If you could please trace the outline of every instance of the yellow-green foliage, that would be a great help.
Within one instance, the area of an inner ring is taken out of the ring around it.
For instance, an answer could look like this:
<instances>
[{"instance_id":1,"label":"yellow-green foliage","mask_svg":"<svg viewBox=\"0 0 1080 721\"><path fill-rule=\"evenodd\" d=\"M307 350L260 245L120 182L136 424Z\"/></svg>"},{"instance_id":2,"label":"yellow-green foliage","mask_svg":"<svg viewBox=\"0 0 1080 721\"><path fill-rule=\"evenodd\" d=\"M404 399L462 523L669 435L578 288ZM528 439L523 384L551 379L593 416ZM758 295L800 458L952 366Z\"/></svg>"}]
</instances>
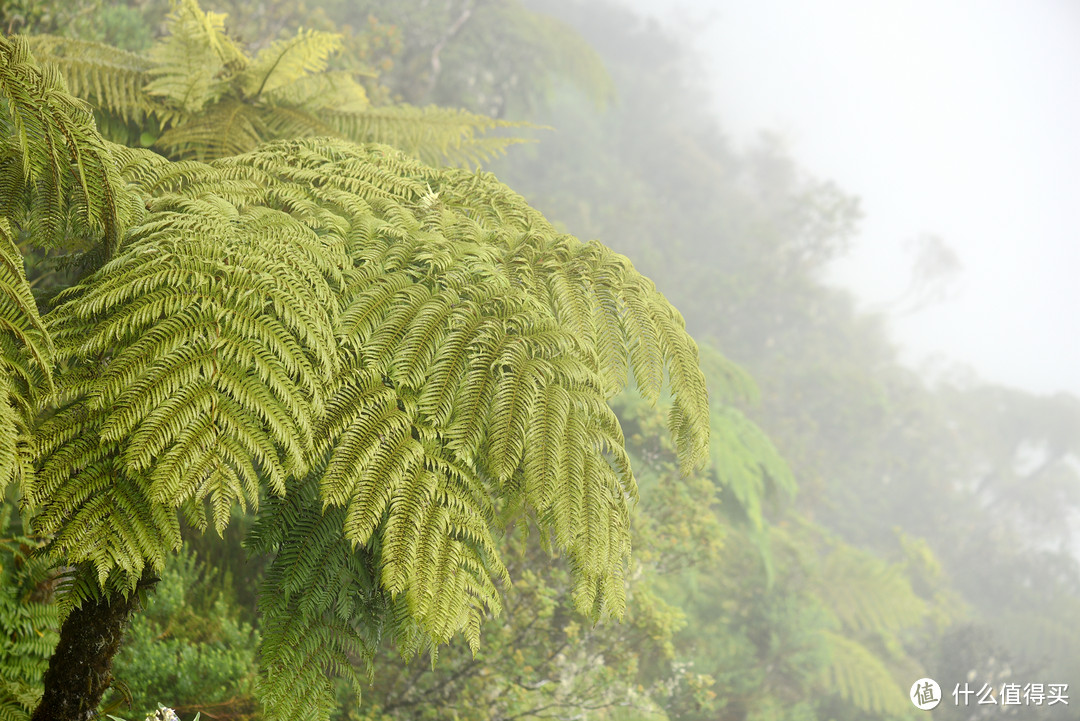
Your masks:
<instances>
[{"instance_id":1,"label":"yellow-green foliage","mask_svg":"<svg viewBox=\"0 0 1080 721\"><path fill-rule=\"evenodd\" d=\"M105 143L95 129L88 106L67 94L63 79L55 67L37 65L24 38L0 38L0 175L0 206L8 220L19 225L24 220L36 246L53 246L69 243L76 237L105 237L106 247L114 246L127 216L111 159Z\"/></svg>"},{"instance_id":2,"label":"yellow-green foliage","mask_svg":"<svg viewBox=\"0 0 1080 721\"><path fill-rule=\"evenodd\" d=\"M435 107L372 107L356 72L328 71L328 58L342 48L341 35L302 29L294 37L273 42L252 58L225 33L225 15L203 11L194 0L177 0L169 17L169 34L142 56L101 44L46 36L30 40L39 56L59 66L75 94L90 101L97 109L128 122L156 121L160 129L153 146L170 157L206 160L249 152L264 140L331 135L360 142L384 142L414 154L428 162L447 162L460 165L476 164L500 153L517 139L486 135L490 130L515 124L457 110Z\"/></svg>"},{"instance_id":3,"label":"yellow-green foliage","mask_svg":"<svg viewBox=\"0 0 1080 721\"><path fill-rule=\"evenodd\" d=\"M895 679L880 658L861 644L841 634L821 629L831 659L826 669L825 689L838 694L864 712L894 716L903 715L910 707Z\"/></svg>"},{"instance_id":4,"label":"yellow-green foliage","mask_svg":"<svg viewBox=\"0 0 1080 721\"><path fill-rule=\"evenodd\" d=\"M914 591L903 566L884 562L867 552L841 542L808 522L799 521L773 530L771 535L776 551L799 558L811 580L807 590L827 614L828 627L815 629L829 657L818 682L820 693L835 694L864 712L898 717L912 711L906 695L910 681L926 674L919 662L905 651L904 642L930 619L930 605Z\"/></svg>"},{"instance_id":5,"label":"yellow-green foliage","mask_svg":"<svg viewBox=\"0 0 1080 721\"><path fill-rule=\"evenodd\" d=\"M88 108L65 92L63 81L55 69L41 68L31 57L26 41L20 38L0 38L0 208L4 209L0 219L0 488L26 477L30 468L21 445L40 399L52 390L53 343L39 315L27 278L17 240L21 231L31 244L41 247L53 247L66 243L82 250L95 241L105 248L114 247L131 212L127 196L119 188L119 178L106 143L97 134Z\"/></svg>"},{"instance_id":6,"label":"yellow-green foliage","mask_svg":"<svg viewBox=\"0 0 1080 721\"><path fill-rule=\"evenodd\" d=\"M763 504L770 498L778 496L795 496L796 484L790 469L766 434L735 407L723 405L713 408L711 425L719 431L711 437L711 454L715 475L726 497L734 501L745 518L757 532L765 532Z\"/></svg>"},{"instance_id":7,"label":"yellow-green foliage","mask_svg":"<svg viewBox=\"0 0 1080 721\"><path fill-rule=\"evenodd\" d=\"M618 423L606 402L633 373L643 394L656 399L667 376L674 396L669 422L684 467L703 461L708 448L708 404L695 346L677 313L626 259L600 246L560 234L517 196L489 176L428 167L391 148L320 139L275 143L247 155L211 163L167 163L138 152L117 153L131 187L147 198L147 210L107 265L68 292L47 319L63 364L61 401L36 434L40 470L29 494L54 551L71 562L91 564L100 583L133 587L147 564L156 570L180 543L176 508L193 523L224 528L234 502L257 508L261 487L286 500L271 505L272 525L260 545L280 560L268 577L263 689L269 713L280 719L325 708L330 698L323 671L347 669L346 659L366 648L355 638L373 592L354 565L370 566L395 636L417 650L461 633L476 645L482 615L498 609L497 579L505 575L493 538L495 502L532 513L568 557L576 579L575 604L593 617L621 613L629 542L627 502L636 494ZM312 506L301 491L303 477L319 489Z\"/></svg>"},{"instance_id":8,"label":"yellow-green foliage","mask_svg":"<svg viewBox=\"0 0 1080 721\"><path fill-rule=\"evenodd\" d=\"M433 648L460 633L475 647L483 615L499 610L498 580L507 578L494 538L507 513L534 519L570 563L576 608L594 618L622 613L629 546L629 507L636 493L618 422L607 402L633 376L646 398L658 399L666 378L673 397L668 423L683 468L703 463L708 451L708 400L696 350L679 315L625 257L561 233L491 175L430 167L393 148L320 138L280 142L211 163L168 161L150 152L110 145L97 136L87 110L65 93L58 74L37 71L21 41L3 42L0 57L9 156L23 161L3 185L6 195L33 199L11 222L25 221L29 234L51 212L100 258L95 271L61 294L43 322L36 315L6 227L6 307L10 370L32 355L46 381L51 362L55 386L31 431L6 418L2 462L15 469L18 441L30 431L35 467L23 480L24 500L55 559L75 569L65 577L66 608L98 593L129 593L181 545L180 520L223 531L236 504L254 509L270 494L254 544L276 557L265 584L262 695L269 718L325 718L332 698L326 671L348 674L386 630L406 653ZM43 204L35 195L43 188L54 197L70 193L73 203ZM209 44L227 66L237 61L224 44ZM28 391L14 395L33 411L39 404Z\"/></svg>"}]
</instances>

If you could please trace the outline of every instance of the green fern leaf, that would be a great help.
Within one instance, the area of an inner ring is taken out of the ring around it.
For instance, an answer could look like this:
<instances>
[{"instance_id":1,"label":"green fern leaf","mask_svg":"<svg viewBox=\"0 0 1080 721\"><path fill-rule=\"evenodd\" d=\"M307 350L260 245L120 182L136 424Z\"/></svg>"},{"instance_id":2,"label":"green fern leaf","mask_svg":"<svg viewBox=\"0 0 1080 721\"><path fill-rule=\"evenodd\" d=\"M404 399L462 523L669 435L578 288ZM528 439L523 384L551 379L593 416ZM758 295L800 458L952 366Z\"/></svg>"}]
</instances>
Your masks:
<instances>
[{"instance_id":1,"label":"green fern leaf","mask_svg":"<svg viewBox=\"0 0 1080 721\"><path fill-rule=\"evenodd\" d=\"M901 716L909 710L910 706L905 694L879 659L862 645L842 635L822 630L831 657L825 673L827 678L826 687L864 712L897 716Z\"/></svg>"},{"instance_id":2,"label":"green fern leaf","mask_svg":"<svg viewBox=\"0 0 1080 721\"><path fill-rule=\"evenodd\" d=\"M342 39L340 35L310 30L301 30L291 38L276 41L262 50L241 75L239 81L244 94L247 98L258 98L265 94L269 95L309 75L321 73L326 69L328 57L342 49Z\"/></svg>"},{"instance_id":3,"label":"green fern leaf","mask_svg":"<svg viewBox=\"0 0 1080 721\"><path fill-rule=\"evenodd\" d=\"M242 52L224 33L224 14L202 11L194 0L178 0L169 17L169 36L162 42L152 47L147 56L153 66L146 72L151 80L143 89L146 94L164 100L166 118L172 113L194 114L221 98L228 92L229 84L224 75L225 70L245 66L247 61Z\"/></svg>"}]
</instances>

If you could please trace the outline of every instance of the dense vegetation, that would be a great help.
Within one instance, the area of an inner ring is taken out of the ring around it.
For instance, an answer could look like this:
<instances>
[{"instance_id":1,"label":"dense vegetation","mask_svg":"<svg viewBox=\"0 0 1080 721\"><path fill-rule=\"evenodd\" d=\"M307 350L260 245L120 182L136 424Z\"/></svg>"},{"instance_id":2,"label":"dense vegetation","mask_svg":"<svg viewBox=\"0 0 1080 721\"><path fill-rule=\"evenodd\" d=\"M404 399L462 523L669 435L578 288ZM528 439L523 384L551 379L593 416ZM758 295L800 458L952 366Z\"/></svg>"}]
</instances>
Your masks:
<instances>
[{"instance_id":1,"label":"dense vegetation","mask_svg":"<svg viewBox=\"0 0 1080 721\"><path fill-rule=\"evenodd\" d=\"M1080 402L958 380L923 378L899 364L878 320L857 315L849 298L820 282L821 268L845 249L859 220L858 200L802 171L774 140L737 152L706 113L694 64L677 39L606 2L343 3L220 3L207 44L177 41L201 28L152 0L108 7L88 1L4 6L4 29L29 33L37 61L58 63L71 89L92 101L103 140L84 155L85 172L115 179L115 201L102 205L57 163L57 180L26 183L14 123L5 129L10 227L4 279L20 309L5 358L14 371L7 438L63 438L63 442L0 448L12 481L4 515L0 718L24 719L36 702L61 619L75 603L153 583L115 659L109 712L132 718L166 703L186 717L276 718L319 711L341 719L641 718L812 721L924 717L906 699L910 682L925 675L952 684L1066 683L1080 672L1080 578L1068 531L1079 502ZM686 317L710 391L706 408L676 315L623 258L560 233L562 228L625 252ZM447 594L417 549L440 538L429 529L449 528L463 593ZM209 355L222 380L200 384L171 333L194 342L211 324L225 340ZM250 349L261 330L228 319L257 317L282 283L306 295L272 304L280 351L269 358ZM350 143L385 141L430 162L486 162L560 229L488 176L428 167L404 155ZM172 268L155 259L166 248L220 306L188 319ZM132 535L95 518L140 494L159 510ZM264 420L248 426L199 424L207 409L229 403ZM426 527L401 522L422 486L442 517ZM497 124L539 140L492 161L509 144ZM270 390L262 399L240 389L254 364ZM933 718L982 718L946 701ZM457 369L444 353L457 342L473 350ZM1057 718L1061 707L1025 707L1022 718ZM628 370L645 397L617 392ZM34 297L19 283L21 251ZM286 255L272 239L288 236L297 250ZM62 218L47 211L73 196ZM329 685L326 669L353 682ZM665 375L677 394L658 392ZM631 310L612 324L612 307Z\"/></svg>"}]
</instances>

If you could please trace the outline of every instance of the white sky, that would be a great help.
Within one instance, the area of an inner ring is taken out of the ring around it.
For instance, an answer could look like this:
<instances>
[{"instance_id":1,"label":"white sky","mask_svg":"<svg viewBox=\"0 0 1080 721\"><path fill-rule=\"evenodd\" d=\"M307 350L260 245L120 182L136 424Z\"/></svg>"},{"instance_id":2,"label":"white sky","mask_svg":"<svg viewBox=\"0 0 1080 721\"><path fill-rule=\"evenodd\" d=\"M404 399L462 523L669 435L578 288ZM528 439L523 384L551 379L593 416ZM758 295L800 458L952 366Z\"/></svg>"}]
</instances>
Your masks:
<instances>
[{"instance_id":1,"label":"white sky","mask_svg":"<svg viewBox=\"0 0 1080 721\"><path fill-rule=\"evenodd\" d=\"M870 309L899 298L908 285L913 257L904 244L924 234L938 235L964 263L952 300L893 319L892 328L913 362L935 353L973 367L981 378L1041 392L1068 390L1080 396L1080 141L1080 2L1069 0L902 0L627 0L643 12L656 14L691 34L708 67L721 124L738 144L749 143L762 128L781 133L794 157L812 175L831 179L861 199L866 218L852 254L834 268L834 280L853 289Z\"/></svg>"}]
</instances>

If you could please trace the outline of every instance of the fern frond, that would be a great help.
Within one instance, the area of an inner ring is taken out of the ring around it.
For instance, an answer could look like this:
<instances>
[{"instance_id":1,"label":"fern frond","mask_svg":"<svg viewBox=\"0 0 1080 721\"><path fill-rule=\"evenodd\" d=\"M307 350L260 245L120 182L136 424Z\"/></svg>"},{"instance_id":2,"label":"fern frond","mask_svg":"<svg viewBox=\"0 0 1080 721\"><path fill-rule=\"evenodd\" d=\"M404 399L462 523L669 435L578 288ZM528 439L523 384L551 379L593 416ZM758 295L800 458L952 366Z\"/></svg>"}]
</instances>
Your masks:
<instances>
[{"instance_id":1,"label":"fern frond","mask_svg":"<svg viewBox=\"0 0 1080 721\"><path fill-rule=\"evenodd\" d=\"M67 93L62 78L55 68L39 66L33 59L25 38L0 38L0 166L0 200L9 221L18 223L22 209L28 209L31 240L37 246L55 246L68 239L68 230L73 228L78 236L104 242L107 253L114 249L125 226L131 202L118 182L109 149L97 133L88 107Z\"/></svg>"},{"instance_id":2,"label":"fern frond","mask_svg":"<svg viewBox=\"0 0 1080 721\"><path fill-rule=\"evenodd\" d=\"M336 363L332 320L336 302L323 273L327 262L318 236L283 213L258 207L240 210L222 200L167 198L155 205L146 223L132 233L120 254L86 283L72 290L48 319L60 343L59 357L74 360L108 356L108 362L95 377L68 390L88 397L91 410L101 413L96 429L104 442L123 442L122 461L129 474L147 474L154 502L172 505L208 497L215 504L214 525L220 531L229 520L232 502L257 505L260 474L275 492L283 494L289 474L303 473L312 441L312 427L324 401L326 384Z\"/></svg>"},{"instance_id":3,"label":"fern frond","mask_svg":"<svg viewBox=\"0 0 1080 721\"><path fill-rule=\"evenodd\" d=\"M713 471L724 493L729 495L755 530L762 531L764 519L763 510L767 498L782 496L793 497L796 490L796 483L789 467L765 433L737 409L731 406L720 406L712 412L712 433L710 439L710 455L714 462Z\"/></svg>"},{"instance_id":4,"label":"fern frond","mask_svg":"<svg viewBox=\"0 0 1080 721\"><path fill-rule=\"evenodd\" d=\"M311 112L332 108L345 113L358 113L367 110L370 105L365 87L356 81L355 73L344 71L325 71L315 75L303 76L270 92L264 92L269 109L268 116L279 110L292 109L309 117L309 124L314 117ZM274 137L283 138L311 135L325 135L333 133L329 126L319 122L311 125L319 128L317 132L290 134L287 130L268 119L267 125L276 129Z\"/></svg>"},{"instance_id":5,"label":"fern frond","mask_svg":"<svg viewBox=\"0 0 1080 721\"><path fill-rule=\"evenodd\" d=\"M87 101L98 110L118 116L127 122L142 123L153 109L153 103L143 88L150 80L149 72L155 64L147 57L100 43L58 36L40 35L26 38L34 54L59 68L71 93Z\"/></svg>"},{"instance_id":6,"label":"fern frond","mask_svg":"<svg viewBox=\"0 0 1080 721\"><path fill-rule=\"evenodd\" d=\"M859 643L842 635L830 631L822 630L830 656L829 664L825 671L827 682L824 687L838 694L864 712L901 716L910 709L904 690L900 688L880 659Z\"/></svg>"},{"instance_id":7,"label":"fern frond","mask_svg":"<svg viewBox=\"0 0 1080 721\"><path fill-rule=\"evenodd\" d=\"M73 565L86 564L93 568L98 583L103 587L111 574L118 573L129 590L133 589L147 564L160 571L168 553L179 549L181 540L176 510L153 500L147 479L127 474L118 461L118 447L100 439L94 431L95 413L83 403L76 402L44 423L38 430L37 456L42 459L36 481L29 490L29 499L37 509L35 524L39 532L51 537L48 548L54 556Z\"/></svg>"},{"instance_id":8,"label":"fern frond","mask_svg":"<svg viewBox=\"0 0 1080 721\"><path fill-rule=\"evenodd\" d=\"M849 546L840 546L832 551L825 561L822 570L822 581L819 592L845 629L851 632L897 633L904 629L919 625L927 615L926 603L914 592L899 566L887 564L862 551Z\"/></svg>"},{"instance_id":9,"label":"fern frond","mask_svg":"<svg viewBox=\"0 0 1080 721\"><path fill-rule=\"evenodd\" d=\"M281 90L307 76L323 72L327 66L328 58L343 47L341 35L311 30L301 30L291 38L278 40L261 50L258 55L242 73L239 82L245 97L255 99Z\"/></svg>"},{"instance_id":10,"label":"fern frond","mask_svg":"<svg viewBox=\"0 0 1080 721\"><path fill-rule=\"evenodd\" d=\"M148 95L162 99L165 103L164 117L170 117L170 112L179 111L189 115L200 112L207 105L220 99L228 92L229 86L225 71L234 72L246 66L248 61L242 52L224 32L224 14L202 11L194 0L178 0L169 16L169 36L151 48L147 56L153 65L146 71L151 80L142 90Z\"/></svg>"},{"instance_id":11,"label":"fern frond","mask_svg":"<svg viewBox=\"0 0 1080 721\"><path fill-rule=\"evenodd\" d=\"M461 209L476 225L459 224L454 231L475 238L476 242L496 244L506 250L505 261L512 281L546 298L561 323L569 324L594 352L596 368L605 381L605 392L610 396L619 390L629 367L643 396L656 400L666 376L676 399L669 427L676 439L684 472L706 459L708 436L693 430L707 427L708 407L704 377L699 369L697 346L686 332L683 320L649 280L639 275L627 259L594 242L583 244L571 237L558 235L550 225L515 194L485 174L447 173L437 190L443 203ZM582 309L591 309L591 319Z\"/></svg>"},{"instance_id":12,"label":"fern frond","mask_svg":"<svg viewBox=\"0 0 1080 721\"><path fill-rule=\"evenodd\" d=\"M0 346L4 352L0 357L0 361L9 371L15 373L31 392L41 389L50 391L52 382L52 339L39 315L34 297L26 276L22 255L15 243L11 228L6 218L0 217L0 332L10 340L12 347Z\"/></svg>"},{"instance_id":13,"label":"fern frond","mask_svg":"<svg viewBox=\"0 0 1080 721\"><path fill-rule=\"evenodd\" d=\"M385 274L389 258L379 255L391 250L409 253L399 261L406 262L418 245L398 242L405 236L416 236L421 216L438 231L427 243L450 237L463 247L444 246L449 258L473 257L474 276L484 275L492 282L521 288L533 301L546 303L555 320L581 339L591 367L604 378L604 393L611 397L630 368L646 396L657 396L666 375L678 406L670 427L676 435L684 468L703 461L707 454L708 406L704 378L698 366L697 349L677 312L625 258L596 243L583 244L569 236L559 234L519 196L487 175L450 170L437 172L373 145L359 153L324 150L312 154L313 140L269 146L259 161L266 170L274 156L290 171L276 176L290 186L289 194L331 200L334 193L358 192L363 186L347 179L361 164L398 178L387 190L402 205L416 207L416 213L403 214L401 206L371 208L384 216L377 226L383 237L365 235L368 246L358 250L364 262ZM375 176L372 184L387 186L385 179ZM425 198L435 198L435 204L425 207ZM386 224L400 228L397 236ZM499 267L481 267L492 261ZM482 387L471 392L482 395Z\"/></svg>"},{"instance_id":14,"label":"fern frond","mask_svg":"<svg viewBox=\"0 0 1080 721\"><path fill-rule=\"evenodd\" d=\"M174 114L172 125L157 138L153 146L172 158L196 159L201 161L249 152L270 135L263 116L259 109L239 100L228 98L214 104L199 114L180 113Z\"/></svg>"},{"instance_id":15,"label":"fern frond","mask_svg":"<svg viewBox=\"0 0 1080 721\"><path fill-rule=\"evenodd\" d=\"M421 108L405 105L397 105L365 109L362 113L328 108L317 112L316 117L336 135L360 143L380 143L392 146L419 157L424 163L474 167L503 154L511 145L525 142L522 138L489 136L485 134L497 128L523 127L527 124L499 120L461 110L430 106Z\"/></svg>"},{"instance_id":16,"label":"fern frond","mask_svg":"<svg viewBox=\"0 0 1080 721\"><path fill-rule=\"evenodd\" d=\"M354 666L354 658L370 664L389 602L378 585L372 556L362 549L354 550L342 536L343 510L322 511L316 484L308 482L284 498L272 499L254 531L250 544L254 551L275 553L273 561L262 583L260 596L261 630L259 691L267 717L285 719L327 719L336 698L330 675L346 677L358 696L362 681Z\"/></svg>"},{"instance_id":17,"label":"fern frond","mask_svg":"<svg viewBox=\"0 0 1080 721\"><path fill-rule=\"evenodd\" d=\"M13 379L9 373L1 373L0 378L0 492L5 491L9 483L16 483L22 493L34 480L34 470L32 452L29 446L31 420L38 405L33 391L27 393L26 386Z\"/></svg>"}]
</instances>

